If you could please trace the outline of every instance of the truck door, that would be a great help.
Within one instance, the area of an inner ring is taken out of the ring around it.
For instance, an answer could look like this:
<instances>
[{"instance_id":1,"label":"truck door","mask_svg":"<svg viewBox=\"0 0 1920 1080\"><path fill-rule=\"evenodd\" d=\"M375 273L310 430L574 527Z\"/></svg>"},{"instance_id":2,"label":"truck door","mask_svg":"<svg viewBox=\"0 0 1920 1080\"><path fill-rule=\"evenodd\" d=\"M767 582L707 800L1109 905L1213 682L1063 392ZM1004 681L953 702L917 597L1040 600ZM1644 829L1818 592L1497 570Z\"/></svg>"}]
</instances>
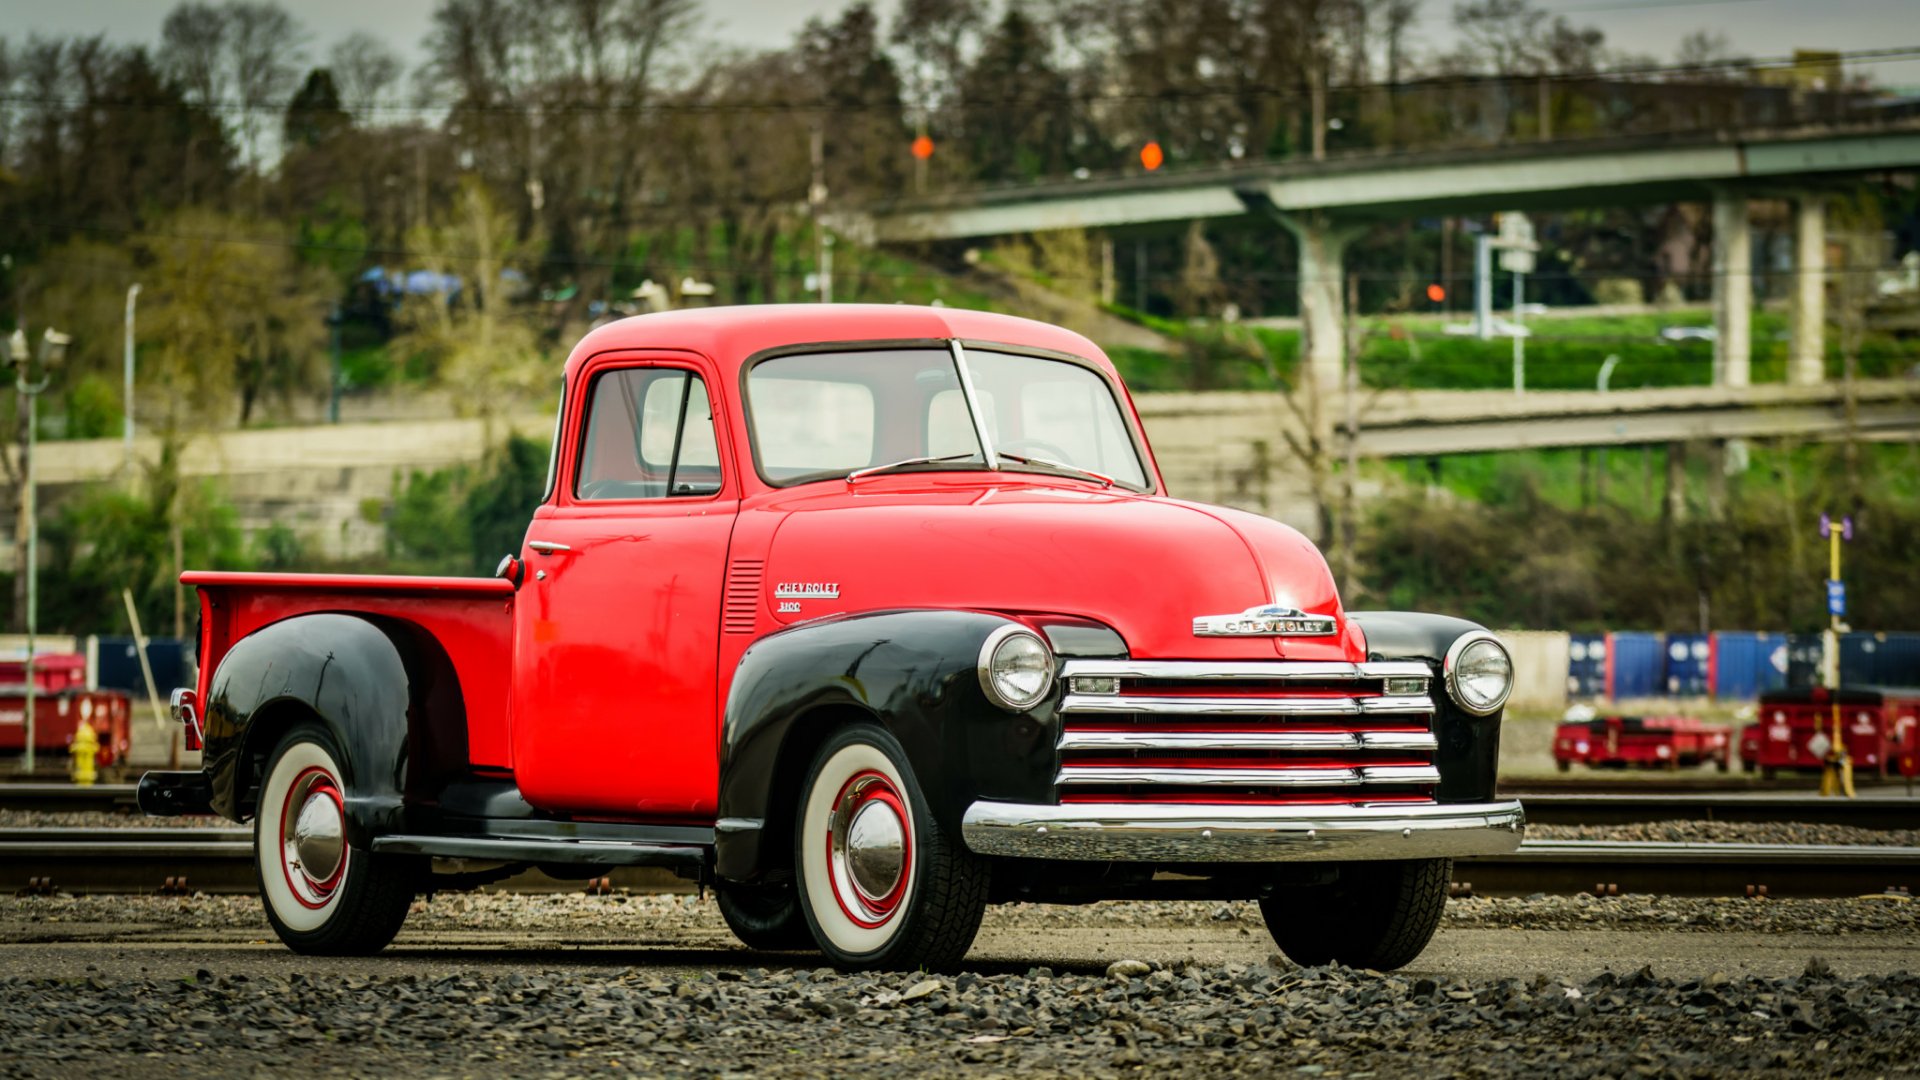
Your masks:
<instances>
[{"instance_id":1,"label":"truck door","mask_svg":"<svg viewBox=\"0 0 1920 1080\"><path fill-rule=\"evenodd\" d=\"M530 803L550 811L663 821L711 821L717 794L716 648L727 550L738 503L738 481L717 434L712 369L683 354L669 357L599 357L579 375L556 468L555 492L534 516L522 554L527 572L515 604L514 757L517 784Z\"/></svg>"}]
</instances>

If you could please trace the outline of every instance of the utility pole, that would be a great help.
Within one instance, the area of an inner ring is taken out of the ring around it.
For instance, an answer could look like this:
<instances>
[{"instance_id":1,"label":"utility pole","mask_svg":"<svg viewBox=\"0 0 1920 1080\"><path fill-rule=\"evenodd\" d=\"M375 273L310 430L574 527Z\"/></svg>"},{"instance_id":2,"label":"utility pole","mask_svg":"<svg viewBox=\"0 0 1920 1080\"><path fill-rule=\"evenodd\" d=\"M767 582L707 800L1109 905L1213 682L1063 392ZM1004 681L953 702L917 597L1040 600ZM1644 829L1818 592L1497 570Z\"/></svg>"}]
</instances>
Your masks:
<instances>
[{"instance_id":1,"label":"utility pole","mask_svg":"<svg viewBox=\"0 0 1920 1080\"><path fill-rule=\"evenodd\" d=\"M832 255L833 241L821 216L828 196L824 168L824 120L817 120L812 132L811 147L812 178L809 189L809 200L818 241L817 277L819 303L833 302L832 273Z\"/></svg>"},{"instance_id":2,"label":"utility pole","mask_svg":"<svg viewBox=\"0 0 1920 1080\"><path fill-rule=\"evenodd\" d=\"M1846 594L1841 572L1841 544L1854 538L1850 516L1844 516L1837 525L1824 512L1820 519L1821 536L1829 541L1830 561L1826 588L1830 621L1823 640L1824 663L1823 678L1831 704L1831 740L1823 752L1816 744L1826 740L1819 733L1809 740L1809 749L1823 758L1823 770L1819 793L1822 797L1840 795L1850 798L1856 797L1852 764L1842 729L1840 693L1839 636L1843 626L1842 618L1846 613Z\"/></svg>"},{"instance_id":3,"label":"utility pole","mask_svg":"<svg viewBox=\"0 0 1920 1080\"><path fill-rule=\"evenodd\" d=\"M129 484L133 483L134 469L134 405L135 383L135 325L137 296L141 290L140 283L134 283L127 289L125 311L123 381L123 420L124 468Z\"/></svg>"},{"instance_id":4,"label":"utility pole","mask_svg":"<svg viewBox=\"0 0 1920 1080\"><path fill-rule=\"evenodd\" d=\"M1475 335L1482 341L1491 338L1492 304L1491 269L1492 265L1492 238L1483 231L1475 236Z\"/></svg>"},{"instance_id":5,"label":"utility pole","mask_svg":"<svg viewBox=\"0 0 1920 1080\"><path fill-rule=\"evenodd\" d=\"M35 711L36 707L35 658L37 627L37 522L34 460L37 420L37 396L50 385L52 369L63 356L71 337L48 328L43 334L36 357L29 355L25 330L16 328L10 340L10 360L16 372L16 386L26 423L22 468L21 519L25 540L23 565L16 571L25 575L25 628L26 632L24 734L23 770L30 774L35 770Z\"/></svg>"},{"instance_id":6,"label":"utility pole","mask_svg":"<svg viewBox=\"0 0 1920 1080\"><path fill-rule=\"evenodd\" d=\"M327 318L330 338L330 391L328 416L330 424L338 424L340 420L340 403L342 387L341 326L343 316L340 307L336 304Z\"/></svg>"}]
</instances>

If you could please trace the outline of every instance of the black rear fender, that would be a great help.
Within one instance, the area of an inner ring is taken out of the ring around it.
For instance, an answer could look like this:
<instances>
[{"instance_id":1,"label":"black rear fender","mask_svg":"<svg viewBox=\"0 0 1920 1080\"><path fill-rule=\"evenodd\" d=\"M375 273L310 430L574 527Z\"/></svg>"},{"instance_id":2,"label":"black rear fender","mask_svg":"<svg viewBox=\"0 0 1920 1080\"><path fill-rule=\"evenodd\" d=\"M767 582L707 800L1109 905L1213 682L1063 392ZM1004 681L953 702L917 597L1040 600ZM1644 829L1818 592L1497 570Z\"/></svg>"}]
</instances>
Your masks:
<instances>
[{"instance_id":1,"label":"black rear fender","mask_svg":"<svg viewBox=\"0 0 1920 1080\"><path fill-rule=\"evenodd\" d=\"M321 613L297 616L259 629L234 645L221 661L211 681L205 711L204 769L211 783L213 811L238 822L251 816L267 760L288 730L305 721L328 728L341 749L350 839L363 845L374 835L404 831L407 804L430 800L447 781L464 772L468 757L464 708L455 671L440 644L414 623L355 614Z\"/></svg>"}]
</instances>

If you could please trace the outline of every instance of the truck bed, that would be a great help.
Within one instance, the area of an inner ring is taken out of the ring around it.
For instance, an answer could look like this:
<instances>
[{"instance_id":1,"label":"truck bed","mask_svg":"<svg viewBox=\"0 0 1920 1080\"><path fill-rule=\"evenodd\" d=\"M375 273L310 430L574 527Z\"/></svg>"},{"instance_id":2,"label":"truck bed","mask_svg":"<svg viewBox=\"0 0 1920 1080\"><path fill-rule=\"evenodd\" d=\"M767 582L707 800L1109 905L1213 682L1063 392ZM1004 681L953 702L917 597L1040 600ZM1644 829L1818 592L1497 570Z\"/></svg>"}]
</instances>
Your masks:
<instances>
[{"instance_id":1,"label":"truck bed","mask_svg":"<svg viewBox=\"0 0 1920 1080\"><path fill-rule=\"evenodd\" d=\"M184 573L182 583L201 591L201 626L198 692L205 701L213 671L232 645L257 629L296 615L321 612L360 614L411 622L443 645L457 674L468 720L468 750L474 767L512 769L508 708L511 686L513 586L503 579L416 576L200 572Z\"/></svg>"}]
</instances>

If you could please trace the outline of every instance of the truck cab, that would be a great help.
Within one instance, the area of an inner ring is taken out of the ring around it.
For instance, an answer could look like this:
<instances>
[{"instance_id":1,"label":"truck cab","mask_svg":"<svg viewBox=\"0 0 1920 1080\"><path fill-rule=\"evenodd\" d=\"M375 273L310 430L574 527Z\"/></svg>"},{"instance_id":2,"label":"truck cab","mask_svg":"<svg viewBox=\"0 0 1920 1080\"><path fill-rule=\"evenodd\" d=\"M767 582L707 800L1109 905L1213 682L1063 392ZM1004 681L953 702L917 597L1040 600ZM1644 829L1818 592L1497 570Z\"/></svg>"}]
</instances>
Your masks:
<instances>
[{"instance_id":1,"label":"truck cab","mask_svg":"<svg viewBox=\"0 0 1920 1080\"><path fill-rule=\"evenodd\" d=\"M1344 611L1322 555L1297 531L1257 515L1169 498L1126 389L1102 351L1077 333L1017 318L934 308L813 304L642 315L595 329L568 358L546 491L523 541L490 579L186 573L201 599L200 684L176 693L175 715L206 748L202 771L148 774L140 796L149 813L214 812L254 824L265 910L284 941L306 952L371 952L392 939L414 895L531 867L586 877L620 865L668 866L713 888L728 924L750 947L819 950L841 967L948 967L963 959L987 903L1176 896L1257 899L1278 945L1298 962L1400 967L1421 952L1439 919L1454 856L1511 851L1522 837L1522 810L1493 790L1500 720L1513 675L1505 648L1480 626L1436 614Z\"/></svg>"}]
</instances>

